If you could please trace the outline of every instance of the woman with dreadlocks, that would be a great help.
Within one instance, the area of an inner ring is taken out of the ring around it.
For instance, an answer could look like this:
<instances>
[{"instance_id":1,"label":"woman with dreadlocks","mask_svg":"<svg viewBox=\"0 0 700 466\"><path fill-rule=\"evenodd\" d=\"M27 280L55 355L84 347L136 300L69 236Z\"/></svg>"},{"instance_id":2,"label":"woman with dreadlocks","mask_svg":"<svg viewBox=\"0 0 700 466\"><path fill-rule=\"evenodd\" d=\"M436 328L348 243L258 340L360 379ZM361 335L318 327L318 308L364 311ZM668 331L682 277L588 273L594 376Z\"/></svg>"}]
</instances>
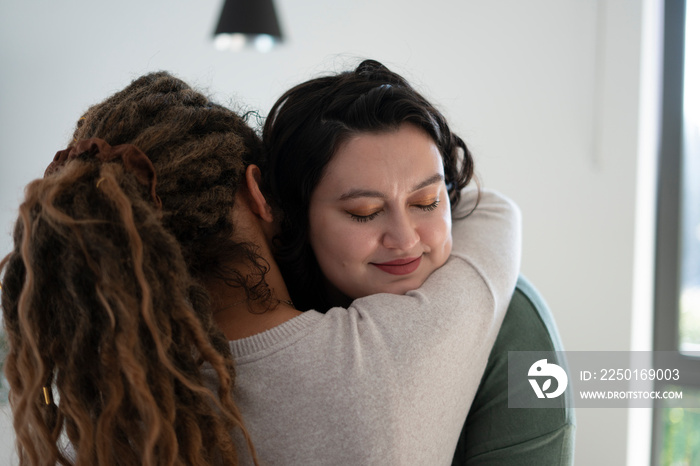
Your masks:
<instances>
[{"instance_id":1,"label":"woman with dreadlocks","mask_svg":"<svg viewBox=\"0 0 700 466\"><path fill-rule=\"evenodd\" d=\"M20 464L135 465L186 465L236 464L239 453L230 436L233 430L248 438L241 415L232 397L233 363L225 338L213 323L211 305L202 281L222 274L259 302L272 307L273 299L261 278L266 265L249 246L234 241L231 213L242 170L260 155L258 137L236 113L211 103L206 97L163 72L136 79L130 86L89 110L79 121L69 148L56 154L44 177L28 185L14 233L14 250L3 260L2 305L10 350L6 364ZM225 268L233 261L247 261L258 271L256 283ZM218 390L209 389L200 373L205 362L218 378ZM64 433L71 447L62 448Z\"/></svg>"},{"instance_id":2,"label":"woman with dreadlocks","mask_svg":"<svg viewBox=\"0 0 700 466\"><path fill-rule=\"evenodd\" d=\"M260 182L266 166L258 136L236 114L212 103L180 81L164 73L147 75L88 111L79 121L69 148L58 153L43 178L29 185L15 231L15 249L3 262L2 305L10 346L6 369L21 464L258 464L449 464L463 419L450 407L469 405L517 278L519 259L519 216L516 206L497 196L483 198L475 209L473 195L454 210L470 217L452 222L452 256L416 290L401 294L371 295L325 312L295 310L271 250L278 229L275 206L270 205ZM64 432L71 448L62 446Z\"/></svg>"}]
</instances>

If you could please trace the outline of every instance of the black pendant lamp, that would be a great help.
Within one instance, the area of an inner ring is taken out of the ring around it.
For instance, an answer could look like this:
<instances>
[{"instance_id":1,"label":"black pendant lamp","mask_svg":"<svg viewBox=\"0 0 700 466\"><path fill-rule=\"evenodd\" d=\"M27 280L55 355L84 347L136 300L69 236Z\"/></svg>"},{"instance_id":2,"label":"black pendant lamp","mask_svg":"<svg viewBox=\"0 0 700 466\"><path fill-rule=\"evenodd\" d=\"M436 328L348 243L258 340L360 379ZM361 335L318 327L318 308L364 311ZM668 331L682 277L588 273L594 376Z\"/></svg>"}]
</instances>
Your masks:
<instances>
[{"instance_id":1,"label":"black pendant lamp","mask_svg":"<svg viewBox=\"0 0 700 466\"><path fill-rule=\"evenodd\" d=\"M220 50L232 50L237 51L242 49L246 46L252 46L263 53L272 49L277 43L281 42L282 37L274 6L273 0L225 0L217 27L214 33L214 43L216 48Z\"/></svg>"}]
</instances>

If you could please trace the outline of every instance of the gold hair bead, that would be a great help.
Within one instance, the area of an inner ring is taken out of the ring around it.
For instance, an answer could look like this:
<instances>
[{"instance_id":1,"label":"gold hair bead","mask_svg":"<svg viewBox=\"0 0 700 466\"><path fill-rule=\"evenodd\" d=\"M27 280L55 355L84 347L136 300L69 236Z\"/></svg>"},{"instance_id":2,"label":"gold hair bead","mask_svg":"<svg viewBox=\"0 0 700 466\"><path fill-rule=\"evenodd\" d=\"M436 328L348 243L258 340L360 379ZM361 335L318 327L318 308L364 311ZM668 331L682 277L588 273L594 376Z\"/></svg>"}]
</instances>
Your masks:
<instances>
[{"instance_id":1,"label":"gold hair bead","mask_svg":"<svg viewBox=\"0 0 700 466\"><path fill-rule=\"evenodd\" d=\"M100 183L103 181L104 181L105 178L103 177L99 179L96 184L96 188L99 188Z\"/></svg>"},{"instance_id":2,"label":"gold hair bead","mask_svg":"<svg viewBox=\"0 0 700 466\"><path fill-rule=\"evenodd\" d=\"M46 405L50 405L51 403L51 395L48 387L44 386L43 389L44 400Z\"/></svg>"}]
</instances>

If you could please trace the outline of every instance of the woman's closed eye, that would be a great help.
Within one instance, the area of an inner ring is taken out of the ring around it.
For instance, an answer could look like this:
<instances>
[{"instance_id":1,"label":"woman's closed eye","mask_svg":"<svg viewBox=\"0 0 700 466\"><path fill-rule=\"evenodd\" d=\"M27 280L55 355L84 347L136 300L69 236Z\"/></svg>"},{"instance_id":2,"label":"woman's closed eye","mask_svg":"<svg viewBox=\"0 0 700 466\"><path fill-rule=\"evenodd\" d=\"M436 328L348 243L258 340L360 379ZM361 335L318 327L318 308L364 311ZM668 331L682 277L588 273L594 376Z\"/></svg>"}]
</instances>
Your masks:
<instances>
[{"instance_id":1,"label":"woman's closed eye","mask_svg":"<svg viewBox=\"0 0 700 466\"><path fill-rule=\"evenodd\" d=\"M421 203L413 204L413 206L425 211L431 211L435 210L438 206L441 200L437 199L436 198L433 202L427 203Z\"/></svg>"},{"instance_id":2,"label":"woman's closed eye","mask_svg":"<svg viewBox=\"0 0 700 466\"><path fill-rule=\"evenodd\" d=\"M376 218L379 214L383 212L383 209L369 209L347 210L345 211L353 221L361 222L367 222ZM429 212L435 210L438 206L441 200L437 199L430 201L420 201L409 205L419 209L422 211Z\"/></svg>"},{"instance_id":3,"label":"woman's closed eye","mask_svg":"<svg viewBox=\"0 0 700 466\"><path fill-rule=\"evenodd\" d=\"M360 222L367 222L376 218L380 214L382 210L368 211L351 211L345 210L350 216L352 220Z\"/></svg>"}]
</instances>

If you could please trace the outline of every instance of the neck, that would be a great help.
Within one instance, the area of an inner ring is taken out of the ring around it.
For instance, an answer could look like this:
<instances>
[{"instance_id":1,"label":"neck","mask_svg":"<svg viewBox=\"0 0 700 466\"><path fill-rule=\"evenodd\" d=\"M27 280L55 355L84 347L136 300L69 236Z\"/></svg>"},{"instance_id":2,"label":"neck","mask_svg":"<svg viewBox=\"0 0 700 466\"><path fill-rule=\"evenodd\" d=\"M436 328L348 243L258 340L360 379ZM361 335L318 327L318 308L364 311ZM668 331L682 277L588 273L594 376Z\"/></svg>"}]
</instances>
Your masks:
<instances>
[{"instance_id":1,"label":"neck","mask_svg":"<svg viewBox=\"0 0 700 466\"><path fill-rule=\"evenodd\" d=\"M215 322L229 340L240 339L260 333L275 327L300 314L292 305L288 292L276 263L272 257L268 257L269 251L257 251L269 265L269 269L264 278L267 285L271 292L269 299L248 300L245 291L242 287L229 284L223 279L211 279L205 283L211 297L213 317ZM241 275L257 277L254 273L258 271L251 265L234 267Z\"/></svg>"}]
</instances>

